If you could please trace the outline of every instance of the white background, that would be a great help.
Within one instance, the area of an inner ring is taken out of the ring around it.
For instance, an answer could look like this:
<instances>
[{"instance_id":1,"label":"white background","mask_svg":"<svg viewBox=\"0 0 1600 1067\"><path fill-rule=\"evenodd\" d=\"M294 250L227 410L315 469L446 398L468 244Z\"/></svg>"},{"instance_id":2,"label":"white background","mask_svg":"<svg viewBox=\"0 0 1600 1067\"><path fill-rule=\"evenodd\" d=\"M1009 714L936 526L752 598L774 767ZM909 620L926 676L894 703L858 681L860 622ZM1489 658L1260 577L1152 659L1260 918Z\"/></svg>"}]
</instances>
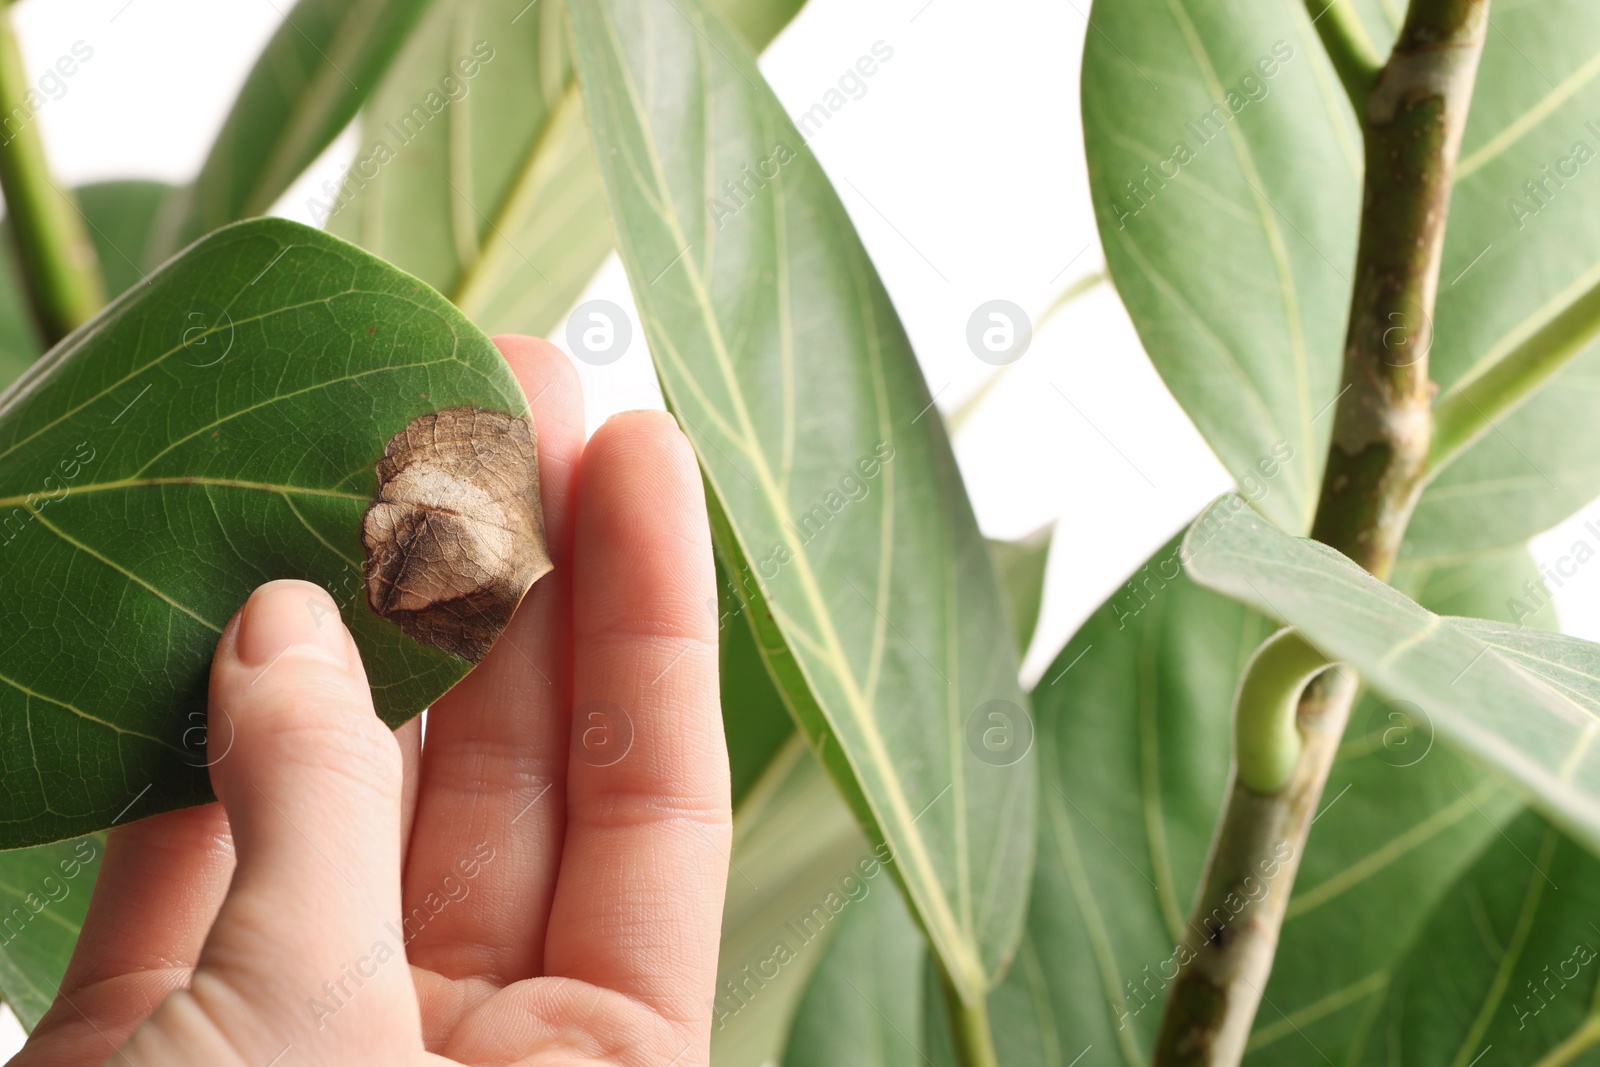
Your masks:
<instances>
[{"instance_id":1,"label":"white background","mask_svg":"<svg viewBox=\"0 0 1600 1067\"><path fill-rule=\"evenodd\" d=\"M1078 70L1089 0L881 0L812 0L764 57L763 70L792 113L808 109L878 40L894 49L859 99L849 101L810 141L843 197L897 305L941 409L950 413L996 372L966 347L966 322L979 303L1007 298L1037 318L1068 284L1104 265L1089 204L1078 113ZM1015 537L1058 523L1043 617L1024 671L1031 682L1090 611L1209 499L1229 486L1228 478L1152 370L1114 293L1103 285L1050 319L954 440L981 525L989 536ZM29 71L41 72L81 39L94 53L37 119L57 174L69 185L124 176L184 182L194 175L247 71L290 0L23 0L13 8ZM638 331L630 353L605 369L579 364L588 391L590 428L616 410L661 404ZM1600 640L1600 568L1588 568L1558 591L1555 603L1567 631ZM280 204L277 212L310 223L307 196L337 175L356 147L348 132ZM622 271L613 258L585 293L629 304ZM1559 557L1593 508L1535 543L1541 559ZM19 1046L22 1033L8 1013L0 1021L0 1055Z\"/></svg>"}]
</instances>

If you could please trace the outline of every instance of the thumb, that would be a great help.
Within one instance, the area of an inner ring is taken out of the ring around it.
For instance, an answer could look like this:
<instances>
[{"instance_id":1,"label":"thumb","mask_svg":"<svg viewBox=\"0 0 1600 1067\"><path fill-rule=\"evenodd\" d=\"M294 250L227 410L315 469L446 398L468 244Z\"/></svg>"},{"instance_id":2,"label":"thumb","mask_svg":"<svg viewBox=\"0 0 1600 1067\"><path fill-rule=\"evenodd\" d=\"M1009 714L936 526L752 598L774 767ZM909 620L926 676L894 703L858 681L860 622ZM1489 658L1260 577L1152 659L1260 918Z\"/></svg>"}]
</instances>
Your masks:
<instances>
[{"instance_id":1,"label":"thumb","mask_svg":"<svg viewBox=\"0 0 1600 1067\"><path fill-rule=\"evenodd\" d=\"M278 581L257 588L219 640L211 672L208 744L212 784L228 815L238 862L228 894L201 953L189 995L210 1035L245 1063L265 1063L292 1047L297 1063L404 1062L404 1051L421 1049L420 1024L400 927L401 749L375 713L357 649L327 593L308 582ZM170 1027L164 1007L150 1022Z\"/></svg>"}]
</instances>

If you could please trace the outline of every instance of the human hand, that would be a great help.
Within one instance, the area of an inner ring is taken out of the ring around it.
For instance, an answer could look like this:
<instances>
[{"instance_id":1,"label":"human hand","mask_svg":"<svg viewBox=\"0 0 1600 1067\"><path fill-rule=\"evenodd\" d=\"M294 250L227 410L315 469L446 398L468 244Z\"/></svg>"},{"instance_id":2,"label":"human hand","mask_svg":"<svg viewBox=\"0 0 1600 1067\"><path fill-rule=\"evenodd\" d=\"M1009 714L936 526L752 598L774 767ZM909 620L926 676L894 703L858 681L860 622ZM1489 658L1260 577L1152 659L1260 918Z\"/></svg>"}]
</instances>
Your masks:
<instances>
[{"instance_id":1,"label":"human hand","mask_svg":"<svg viewBox=\"0 0 1600 1067\"><path fill-rule=\"evenodd\" d=\"M719 928L731 835L728 774L719 708L714 579L702 484L690 447L667 415L635 412L612 419L584 446L581 387L565 356L541 340L505 336L497 342L532 401L553 572L537 583L488 657L431 711L425 749L418 719L392 733L375 717L359 655L325 592L304 582L273 582L257 590L219 639L210 682L211 743L232 745L210 768L219 804L169 813L112 830L82 934L55 1003L12 1065L287 1067L292 1064L706 1065Z\"/></svg>"}]
</instances>

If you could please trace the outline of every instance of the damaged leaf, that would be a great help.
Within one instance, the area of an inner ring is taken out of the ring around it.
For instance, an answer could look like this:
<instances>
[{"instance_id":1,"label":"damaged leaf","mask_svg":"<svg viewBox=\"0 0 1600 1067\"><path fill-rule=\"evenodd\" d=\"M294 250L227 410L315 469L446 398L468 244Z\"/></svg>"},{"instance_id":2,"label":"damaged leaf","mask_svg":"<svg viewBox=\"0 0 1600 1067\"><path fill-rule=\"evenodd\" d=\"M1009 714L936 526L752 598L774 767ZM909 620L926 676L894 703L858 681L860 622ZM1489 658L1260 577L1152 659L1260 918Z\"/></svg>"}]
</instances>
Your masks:
<instances>
[{"instance_id":1,"label":"damaged leaf","mask_svg":"<svg viewBox=\"0 0 1600 1067\"><path fill-rule=\"evenodd\" d=\"M389 441L377 470L379 490L363 521L362 537L367 554L366 582L369 607L415 639L477 663L482 660L532 584L551 570L540 503L535 430L530 418L474 408L457 408L419 417Z\"/></svg>"},{"instance_id":2,"label":"damaged leaf","mask_svg":"<svg viewBox=\"0 0 1600 1067\"><path fill-rule=\"evenodd\" d=\"M210 800L205 692L212 650L230 615L265 580L299 577L327 588L360 648L379 715L392 726L412 717L463 677L470 663L438 647L419 643L367 608L361 526L374 497L385 443L434 411L483 409L525 414L527 402L493 344L448 302L412 277L329 235L280 219L261 219L218 230L148 277L32 366L0 399L0 727L0 849L74 837L162 811Z\"/></svg>"}]
</instances>

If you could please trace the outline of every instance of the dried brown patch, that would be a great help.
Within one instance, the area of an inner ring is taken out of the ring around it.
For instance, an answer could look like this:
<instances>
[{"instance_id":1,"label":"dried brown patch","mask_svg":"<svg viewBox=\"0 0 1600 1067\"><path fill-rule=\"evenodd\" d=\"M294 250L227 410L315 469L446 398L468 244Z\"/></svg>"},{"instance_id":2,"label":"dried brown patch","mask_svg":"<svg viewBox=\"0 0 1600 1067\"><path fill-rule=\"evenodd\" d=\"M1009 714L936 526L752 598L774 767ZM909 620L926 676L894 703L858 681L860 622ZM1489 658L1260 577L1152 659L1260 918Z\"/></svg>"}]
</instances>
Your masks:
<instances>
[{"instance_id":1,"label":"dried brown patch","mask_svg":"<svg viewBox=\"0 0 1600 1067\"><path fill-rule=\"evenodd\" d=\"M367 597L372 612L393 622L410 637L477 663L484 657L533 583L551 570L540 500L536 435L531 419L464 406L417 418L390 440L377 467L378 491L363 520Z\"/></svg>"}]
</instances>

